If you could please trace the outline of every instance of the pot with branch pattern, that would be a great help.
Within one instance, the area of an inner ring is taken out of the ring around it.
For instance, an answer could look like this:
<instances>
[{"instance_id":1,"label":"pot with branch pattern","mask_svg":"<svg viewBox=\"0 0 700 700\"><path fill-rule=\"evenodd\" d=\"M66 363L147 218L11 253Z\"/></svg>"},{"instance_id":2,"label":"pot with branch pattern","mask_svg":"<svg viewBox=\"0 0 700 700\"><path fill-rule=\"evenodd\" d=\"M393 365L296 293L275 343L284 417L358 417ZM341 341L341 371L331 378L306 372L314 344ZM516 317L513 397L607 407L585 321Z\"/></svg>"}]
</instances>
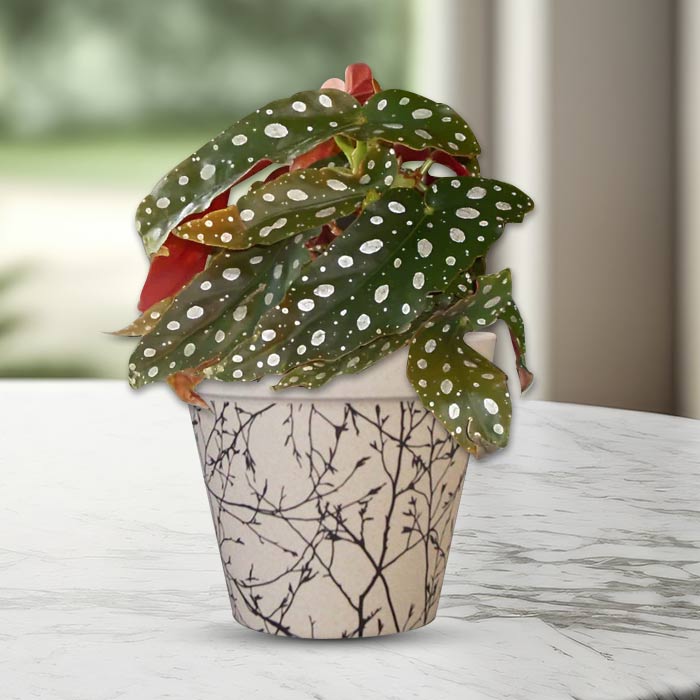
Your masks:
<instances>
[{"instance_id":1,"label":"pot with branch pattern","mask_svg":"<svg viewBox=\"0 0 700 700\"><path fill-rule=\"evenodd\" d=\"M293 389L272 393L269 383L247 384L203 383L201 393L211 409L190 408L233 616L239 623L254 630L285 636L308 638L366 637L398 633L423 626L435 619L469 455L419 401L405 376L405 352L400 351L357 376L339 378L321 390ZM475 332L468 343L483 355L492 358L495 335Z\"/></svg>"}]
</instances>

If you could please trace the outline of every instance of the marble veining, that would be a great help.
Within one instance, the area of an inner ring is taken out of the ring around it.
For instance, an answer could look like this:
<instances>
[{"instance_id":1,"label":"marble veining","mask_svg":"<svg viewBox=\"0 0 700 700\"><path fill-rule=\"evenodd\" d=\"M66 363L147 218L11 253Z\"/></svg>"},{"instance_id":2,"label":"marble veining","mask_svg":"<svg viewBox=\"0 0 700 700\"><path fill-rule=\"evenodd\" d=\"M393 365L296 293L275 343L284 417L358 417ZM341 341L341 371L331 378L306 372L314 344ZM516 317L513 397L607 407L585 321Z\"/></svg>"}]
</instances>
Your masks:
<instances>
[{"instance_id":1,"label":"marble veining","mask_svg":"<svg viewBox=\"0 0 700 700\"><path fill-rule=\"evenodd\" d=\"M118 382L16 382L1 382L0 489L0 699L221 698L225 697L354 700L359 697L441 699L574 698L700 697L700 423L685 419L588 407L525 401L516 404L516 424L511 448L485 461L470 461L438 617L430 626L405 635L352 642L326 642L277 639L251 633L232 622L187 410L158 388L136 395Z\"/></svg>"}]
</instances>

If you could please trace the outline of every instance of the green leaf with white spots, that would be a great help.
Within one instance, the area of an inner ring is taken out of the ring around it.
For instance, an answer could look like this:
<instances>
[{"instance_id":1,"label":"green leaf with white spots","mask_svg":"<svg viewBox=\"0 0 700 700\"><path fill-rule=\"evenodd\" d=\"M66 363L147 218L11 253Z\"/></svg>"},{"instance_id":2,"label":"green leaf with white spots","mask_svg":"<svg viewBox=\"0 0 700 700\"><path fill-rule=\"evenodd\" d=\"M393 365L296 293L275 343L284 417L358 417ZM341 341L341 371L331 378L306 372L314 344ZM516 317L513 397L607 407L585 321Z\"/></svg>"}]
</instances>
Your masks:
<instances>
[{"instance_id":1,"label":"green leaf with white spots","mask_svg":"<svg viewBox=\"0 0 700 700\"><path fill-rule=\"evenodd\" d=\"M518 309L512 297L512 283L510 270L506 269L494 274L481 276L476 279L476 291L436 316L415 335L409 350L408 377L423 402L438 418L462 445L474 452L503 446L507 443L511 412L506 375L467 346L469 332L482 330L501 319L508 325L516 354L519 375L523 392L529 385L533 377L525 365L525 343L524 326Z\"/></svg>"},{"instance_id":2,"label":"green leaf with white spots","mask_svg":"<svg viewBox=\"0 0 700 700\"><path fill-rule=\"evenodd\" d=\"M204 210L215 197L229 187L259 161L265 159L280 163L287 162L337 134L358 129L364 120L359 103L350 95L338 90L302 91L288 98L272 102L229 127L164 176L139 205L136 216L136 225L148 253L153 254L158 250L170 231L187 215Z\"/></svg>"},{"instance_id":3,"label":"green leaf with white spots","mask_svg":"<svg viewBox=\"0 0 700 700\"><path fill-rule=\"evenodd\" d=\"M112 333L114 335L137 337L145 335L153 330L160 321L164 312L172 303L174 297L167 297L153 305L126 327Z\"/></svg>"},{"instance_id":4,"label":"green leaf with white spots","mask_svg":"<svg viewBox=\"0 0 700 700\"><path fill-rule=\"evenodd\" d=\"M465 271L461 270L450 282L444 291L440 295L436 295L436 300L440 301L442 307L448 307L458 300L474 292L475 288L475 279L470 270Z\"/></svg>"},{"instance_id":5,"label":"green leaf with white spots","mask_svg":"<svg viewBox=\"0 0 700 700\"><path fill-rule=\"evenodd\" d=\"M498 239L507 221L519 221L532 204L528 197L510 185L480 178L465 177L439 181L424 197L414 189L395 189L368 205L358 219L317 258L291 288L281 304L264 315L250 342L236 352L244 358L238 369L244 379L256 379L268 373L283 373L314 360L332 360L369 342L378 336L396 333L433 307L432 295L445 290L460 270L467 270ZM273 338L266 342L263 333Z\"/></svg>"},{"instance_id":6,"label":"green leaf with white spots","mask_svg":"<svg viewBox=\"0 0 700 700\"><path fill-rule=\"evenodd\" d=\"M205 270L200 273L177 295L169 308L164 312L156 329L142 339L131 357L130 382L135 388L165 378L169 374L220 360L235 346L250 335L262 314L279 302L311 256L302 243L316 231L280 243L274 246L254 248L237 252L223 251L213 257ZM209 372L214 375L220 368L212 367Z\"/></svg>"},{"instance_id":7,"label":"green leaf with white spots","mask_svg":"<svg viewBox=\"0 0 700 700\"><path fill-rule=\"evenodd\" d=\"M521 391L525 392L532 382L533 376L525 364L526 344L524 322L512 294L512 277L510 269L505 269L497 273L479 276L476 280L477 291L474 295L455 305L450 313L467 314L472 321L474 330L480 330L491 325L499 320L505 322L508 328L515 356Z\"/></svg>"},{"instance_id":8,"label":"green leaf with white spots","mask_svg":"<svg viewBox=\"0 0 700 700\"><path fill-rule=\"evenodd\" d=\"M450 318L436 319L425 326L416 334L409 348L407 375L422 402L443 424L460 445L478 456L492 449L507 445L511 416L511 406L507 385L507 377L502 371L465 343L465 326L459 316Z\"/></svg>"},{"instance_id":9,"label":"green leaf with white spots","mask_svg":"<svg viewBox=\"0 0 700 700\"><path fill-rule=\"evenodd\" d=\"M318 360L298 366L283 376L273 388L280 389L295 387L318 388L337 376L358 373L407 344L413 335L413 329L403 333L386 336L374 340L352 352L332 360Z\"/></svg>"},{"instance_id":10,"label":"green leaf with white spots","mask_svg":"<svg viewBox=\"0 0 700 700\"><path fill-rule=\"evenodd\" d=\"M362 110L366 122L352 135L358 138L368 140L378 138L392 142L398 142L417 150L432 148L442 150L454 156L476 157L480 152L480 147L471 129L464 119L447 105L435 102L425 97L403 90L391 89L379 92L366 103Z\"/></svg>"},{"instance_id":11,"label":"green leaf with white spots","mask_svg":"<svg viewBox=\"0 0 700 700\"><path fill-rule=\"evenodd\" d=\"M471 176L477 177L481 176L481 167L479 162L476 156L469 158L463 158L462 160L463 164L467 167Z\"/></svg>"},{"instance_id":12,"label":"green leaf with white spots","mask_svg":"<svg viewBox=\"0 0 700 700\"><path fill-rule=\"evenodd\" d=\"M462 273L453 280L444 294L435 299L442 308L450 307L446 314L467 316L470 320L470 329L481 330L500 320L507 323L515 356L521 391L525 392L532 382L533 376L525 364L526 345L524 323L512 293L512 277L510 269L505 269L499 272L489 275L484 274L477 276L472 272ZM473 267L471 271L484 267L480 264Z\"/></svg>"},{"instance_id":13,"label":"green leaf with white spots","mask_svg":"<svg viewBox=\"0 0 700 700\"><path fill-rule=\"evenodd\" d=\"M214 248L206 268L176 295L155 305L119 334L143 335L130 361L130 382L136 387L166 378L183 400L197 401L192 388L204 377L250 382L268 374L283 375L275 388L321 386L337 375L358 373L403 346L409 345L408 375L421 400L465 448L478 454L507 443L511 409L505 374L467 345L469 333L503 320L510 329L522 391L533 379L526 366L524 325L512 297L510 271L486 275L486 255L508 222L519 222L532 207L532 201L516 187L479 176L479 144L467 123L448 106L400 89L380 91L363 106L349 94L335 90L306 91L269 104L232 125L168 173L138 207L136 225L148 253L154 256L170 233ZM236 204L181 225L184 218L201 211L237 181L230 195ZM467 166L470 176L432 180L431 161L460 171L454 159ZM397 160L392 146L399 143L406 158L431 157L415 170ZM255 165L270 162L271 170L246 179ZM305 153L292 173L277 169ZM338 146L342 153L311 163L317 156L334 152Z\"/></svg>"},{"instance_id":14,"label":"green leaf with white spots","mask_svg":"<svg viewBox=\"0 0 700 700\"><path fill-rule=\"evenodd\" d=\"M392 335L384 335L362 346L335 359L325 360L316 360L306 364L299 365L283 376L273 388L280 389L294 387L317 388L332 380L336 376L359 373L396 350L408 344L417 330L431 315L433 311L428 311L400 332ZM432 296L434 311L444 310L474 291L476 282L468 272L460 272L449 284L444 293Z\"/></svg>"},{"instance_id":15,"label":"green leaf with white spots","mask_svg":"<svg viewBox=\"0 0 700 700\"><path fill-rule=\"evenodd\" d=\"M397 161L392 149L376 144L369 149L361 171L355 174L344 168L311 168L288 173L243 195L236 204L179 226L174 232L179 237L214 246L232 249L245 249L255 245L268 245L298 233L314 228L351 213L360 205L370 192L385 191L393 182L397 172Z\"/></svg>"},{"instance_id":16,"label":"green leaf with white spots","mask_svg":"<svg viewBox=\"0 0 700 700\"><path fill-rule=\"evenodd\" d=\"M155 254L171 230L187 215L204 210L214 197L229 187L259 161L265 159L281 163L290 162L297 156L336 135L344 134L362 140L382 140L406 145L416 149L436 148L454 155L474 158L480 151L478 143L466 122L448 106L403 90L387 90L377 94L362 107L351 95L335 90L302 92L267 105L232 125L178 165L160 180L150 194L145 197L137 209L136 225L148 253Z\"/></svg>"}]
</instances>

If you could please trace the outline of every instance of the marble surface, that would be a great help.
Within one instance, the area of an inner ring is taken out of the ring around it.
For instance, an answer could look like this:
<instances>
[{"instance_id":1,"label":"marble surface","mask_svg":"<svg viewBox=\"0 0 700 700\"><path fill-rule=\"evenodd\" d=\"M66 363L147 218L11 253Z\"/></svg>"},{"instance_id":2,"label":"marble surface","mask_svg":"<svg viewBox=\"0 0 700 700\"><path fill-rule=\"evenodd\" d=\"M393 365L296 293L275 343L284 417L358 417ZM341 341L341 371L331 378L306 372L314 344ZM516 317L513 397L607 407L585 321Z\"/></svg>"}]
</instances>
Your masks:
<instances>
[{"instance_id":1,"label":"marble surface","mask_svg":"<svg viewBox=\"0 0 700 700\"><path fill-rule=\"evenodd\" d=\"M428 699L581 698L700 697L700 422L662 416L541 402L518 403L516 429L510 449L492 458L470 464L438 619L429 627L400 636L347 642L308 642L268 637L247 631L232 621L187 411L159 389L135 394L118 382L0 382L0 698L53 700L262 698L291 699L423 698Z\"/></svg>"}]
</instances>

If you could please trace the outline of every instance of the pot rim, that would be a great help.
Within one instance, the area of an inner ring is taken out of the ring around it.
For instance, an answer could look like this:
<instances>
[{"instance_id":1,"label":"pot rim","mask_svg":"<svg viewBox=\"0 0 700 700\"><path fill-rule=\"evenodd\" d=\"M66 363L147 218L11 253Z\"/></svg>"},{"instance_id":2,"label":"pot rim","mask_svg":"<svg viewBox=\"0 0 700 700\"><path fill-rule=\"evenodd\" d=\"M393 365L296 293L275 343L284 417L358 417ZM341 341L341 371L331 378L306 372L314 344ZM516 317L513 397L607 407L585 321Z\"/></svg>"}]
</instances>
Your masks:
<instances>
[{"instance_id":1,"label":"pot rim","mask_svg":"<svg viewBox=\"0 0 700 700\"><path fill-rule=\"evenodd\" d=\"M207 380L198 385L197 391L205 400L218 399L264 400L263 401L285 402L291 399L312 402L328 400L340 401L375 400L418 400L417 394L408 380L405 369L407 360L408 348L402 348L360 373L337 377L321 388L311 389L300 387L274 391L272 388L279 379L278 375L265 377L258 382L228 382L217 380ZM493 359L496 339L495 333L486 331L468 333L469 345L489 359Z\"/></svg>"}]
</instances>

